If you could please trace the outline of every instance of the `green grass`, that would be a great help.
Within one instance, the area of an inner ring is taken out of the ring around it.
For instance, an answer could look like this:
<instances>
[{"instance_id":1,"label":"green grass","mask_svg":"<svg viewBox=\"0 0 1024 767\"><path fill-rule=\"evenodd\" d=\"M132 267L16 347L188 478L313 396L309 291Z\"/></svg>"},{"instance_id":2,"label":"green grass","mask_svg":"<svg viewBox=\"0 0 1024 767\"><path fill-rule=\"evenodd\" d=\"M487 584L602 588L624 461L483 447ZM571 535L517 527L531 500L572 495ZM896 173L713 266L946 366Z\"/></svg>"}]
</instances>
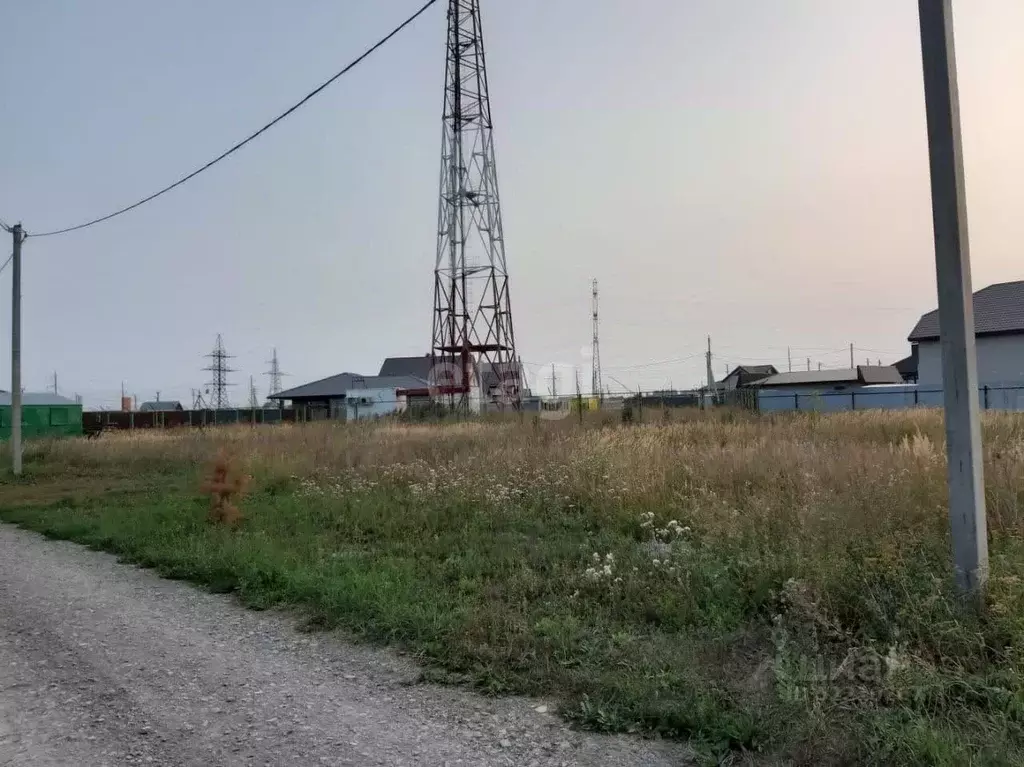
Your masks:
<instances>
[{"instance_id":1,"label":"green grass","mask_svg":"<svg viewBox=\"0 0 1024 767\"><path fill-rule=\"evenodd\" d=\"M47 447L24 483L0 485L0 518L58 538L77 541L172 577L232 593L250 608L293 607L307 630L342 628L363 640L404 646L425 664L424 679L470 685L489 694L524 693L556 697L564 715L584 728L689 739L712 762L745 754L795 764L1012 764L1024 762L1024 678L1018 649L1024 636L1024 552L1002 463L989 467L999 483L990 505L1000 516L993 533L990 606L981 617L960 602L950 582L940 470L924 446L897 449L910 429L898 422L807 419L784 424L742 422L554 432L492 424L478 433L434 427L438 441L416 454L420 431L334 433L348 457L292 478L259 448L246 459L255 476L237 531L211 526L198 487L214 443L192 452L134 456L133 483L124 483L126 468L87 453L93 447ZM121 478L106 491L76 496L74 479L85 468ZM695 451L711 438L720 445L699 467ZM657 544L654 531L678 520L671 542ZM775 458L757 460L756 451L772 449ZM782 448L758 441L771 432ZM54 502L54 485L68 489Z\"/></svg>"}]
</instances>

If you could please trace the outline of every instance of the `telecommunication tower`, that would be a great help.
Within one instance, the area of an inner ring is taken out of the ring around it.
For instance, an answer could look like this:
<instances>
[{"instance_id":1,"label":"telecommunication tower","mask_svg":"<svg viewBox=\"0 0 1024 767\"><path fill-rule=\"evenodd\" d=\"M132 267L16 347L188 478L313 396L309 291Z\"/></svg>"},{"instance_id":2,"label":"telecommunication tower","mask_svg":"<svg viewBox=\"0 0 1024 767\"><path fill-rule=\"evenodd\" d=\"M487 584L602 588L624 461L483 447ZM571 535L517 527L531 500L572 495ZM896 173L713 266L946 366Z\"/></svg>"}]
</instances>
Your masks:
<instances>
[{"instance_id":1,"label":"telecommunication tower","mask_svg":"<svg viewBox=\"0 0 1024 767\"><path fill-rule=\"evenodd\" d=\"M591 395L601 397L602 389L602 381L599 342L599 306L598 283L595 278L592 282L592 370Z\"/></svg>"},{"instance_id":2,"label":"telecommunication tower","mask_svg":"<svg viewBox=\"0 0 1024 767\"><path fill-rule=\"evenodd\" d=\"M481 378L481 400L488 401L492 389L498 389L497 402L519 408L522 383L516 353L509 295L506 256L499 199L479 0L449 0L448 8L441 167L431 357L436 371L441 363L451 371L438 389L454 407L466 404L476 374Z\"/></svg>"},{"instance_id":3,"label":"telecommunication tower","mask_svg":"<svg viewBox=\"0 0 1024 767\"><path fill-rule=\"evenodd\" d=\"M208 383L209 403L212 409L224 409L230 407L227 389L231 385L228 381L228 375L235 371L227 365L232 355L227 354L220 334L217 334L214 350L206 356L211 359L211 364L205 370L210 371L212 380Z\"/></svg>"}]
</instances>

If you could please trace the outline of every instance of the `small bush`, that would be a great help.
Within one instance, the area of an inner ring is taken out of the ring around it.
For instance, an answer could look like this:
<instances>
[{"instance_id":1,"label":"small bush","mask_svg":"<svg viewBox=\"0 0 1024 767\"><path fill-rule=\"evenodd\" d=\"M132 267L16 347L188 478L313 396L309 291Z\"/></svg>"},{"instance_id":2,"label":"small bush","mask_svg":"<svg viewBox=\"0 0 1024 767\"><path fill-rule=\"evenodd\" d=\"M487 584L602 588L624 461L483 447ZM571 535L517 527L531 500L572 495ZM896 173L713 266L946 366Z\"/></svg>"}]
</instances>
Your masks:
<instances>
[{"instance_id":1,"label":"small bush","mask_svg":"<svg viewBox=\"0 0 1024 767\"><path fill-rule=\"evenodd\" d=\"M248 478L238 468L236 463L222 448L212 463L209 477L201 486L202 492L210 495L211 502L209 519L212 523L232 526L241 521L241 512L234 503L244 492Z\"/></svg>"}]
</instances>

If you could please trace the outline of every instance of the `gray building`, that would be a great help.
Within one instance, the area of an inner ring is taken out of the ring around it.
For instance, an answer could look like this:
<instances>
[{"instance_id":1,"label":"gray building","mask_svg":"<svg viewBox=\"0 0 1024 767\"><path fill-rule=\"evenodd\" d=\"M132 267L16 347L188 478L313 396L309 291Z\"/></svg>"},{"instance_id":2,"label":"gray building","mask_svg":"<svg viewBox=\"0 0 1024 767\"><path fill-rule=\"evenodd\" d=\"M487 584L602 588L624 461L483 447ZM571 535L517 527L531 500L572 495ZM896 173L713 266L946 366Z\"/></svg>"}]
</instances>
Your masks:
<instances>
[{"instance_id":1,"label":"gray building","mask_svg":"<svg viewBox=\"0 0 1024 767\"><path fill-rule=\"evenodd\" d=\"M979 386L998 387L1024 387L1024 280L991 285L974 293L973 297ZM916 347L917 361L917 379L922 388L942 388L942 360L938 309L922 315L908 339Z\"/></svg>"},{"instance_id":2,"label":"gray building","mask_svg":"<svg viewBox=\"0 0 1024 767\"><path fill-rule=\"evenodd\" d=\"M350 401L354 395L364 391L373 401L378 413L383 415L385 400L395 405L391 410L399 410L416 397L408 397L400 393L406 391L424 391L428 385L426 379L410 375L367 376L346 372L286 390L271 396L271 400L281 403L289 401L310 420L346 419ZM393 392L392 397L382 397L381 390ZM360 398L355 397L358 404Z\"/></svg>"}]
</instances>

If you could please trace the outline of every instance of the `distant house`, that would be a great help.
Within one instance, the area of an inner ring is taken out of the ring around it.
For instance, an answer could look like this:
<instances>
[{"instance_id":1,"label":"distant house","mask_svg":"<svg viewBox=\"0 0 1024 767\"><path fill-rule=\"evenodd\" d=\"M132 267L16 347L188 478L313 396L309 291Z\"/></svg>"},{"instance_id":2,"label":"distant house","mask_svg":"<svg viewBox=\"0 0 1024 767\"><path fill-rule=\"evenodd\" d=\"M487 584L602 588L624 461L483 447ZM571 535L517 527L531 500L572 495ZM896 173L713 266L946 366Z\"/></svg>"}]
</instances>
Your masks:
<instances>
[{"instance_id":1,"label":"distant house","mask_svg":"<svg viewBox=\"0 0 1024 767\"><path fill-rule=\"evenodd\" d=\"M185 409L180 401L149 401L142 403L139 409L142 412L179 412Z\"/></svg>"},{"instance_id":2,"label":"distant house","mask_svg":"<svg viewBox=\"0 0 1024 767\"><path fill-rule=\"evenodd\" d=\"M748 387L769 377L775 375L779 372L774 366L770 365L743 365L735 367L719 384L718 389L728 391Z\"/></svg>"},{"instance_id":3,"label":"distant house","mask_svg":"<svg viewBox=\"0 0 1024 767\"><path fill-rule=\"evenodd\" d=\"M883 384L896 384L903 383L903 378L894 366L873 366L863 365L855 368L779 373L762 379L755 384L756 388L792 391L841 391Z\"/></svg>"},{"instance_id":4,"label":"distant house","mask_svg":"<svg viewBox=\"0 0 1024 767\"><path fill-rule=\"evenodd\" d=\"M407 357L390 357L385 359L377 376L413 376L430 381L433 362L431 355ZM479 371L482 389L492 397L496 395L503 382L502 372L489 363L481 363ZM509 365L513 373L518 367L518 378L520 390L520 396L524 398L530 396L527 375L521 364ZM441 364L459 365L458 357L448 357L441 360ZM440 379L435 379L433 383L438 383Z\"/></svg>"},{"instance_id":5,"label":"distant house","mask_svg":"<svg viewBox=\"0 0 1024 767\"><path fill-rule=\"evenodd\" d=\"M991 285L974 293L973 300L979 385L992 387L1024 386L1024 280ZM918 383L923 387L938 388L942 386L942 361L938 309L923 315L913 329L908 340L916 346L918 356L917 373Z\"/></svg>"},{"instance_id":6,"label":"distant house","mask_svg":"<svg viewBox=\"0 0 1024 767\"><path fill-rule=\"evenodd\" d=\"M334 419L345 420L349 415L349 398L353 400L353 412L357 410L362 400L367 400L360 418L365 415L372 399L374 416L403 409L408 405L410 398L399 392L427 390L428 384L426 379L411 375L363 376L355 373L345 372L271 395L269 399L281 403L288 401L303 412L305 418L313 420ZM382 392L390 392L386 397Z\"/></svg>"}]
</instances>

